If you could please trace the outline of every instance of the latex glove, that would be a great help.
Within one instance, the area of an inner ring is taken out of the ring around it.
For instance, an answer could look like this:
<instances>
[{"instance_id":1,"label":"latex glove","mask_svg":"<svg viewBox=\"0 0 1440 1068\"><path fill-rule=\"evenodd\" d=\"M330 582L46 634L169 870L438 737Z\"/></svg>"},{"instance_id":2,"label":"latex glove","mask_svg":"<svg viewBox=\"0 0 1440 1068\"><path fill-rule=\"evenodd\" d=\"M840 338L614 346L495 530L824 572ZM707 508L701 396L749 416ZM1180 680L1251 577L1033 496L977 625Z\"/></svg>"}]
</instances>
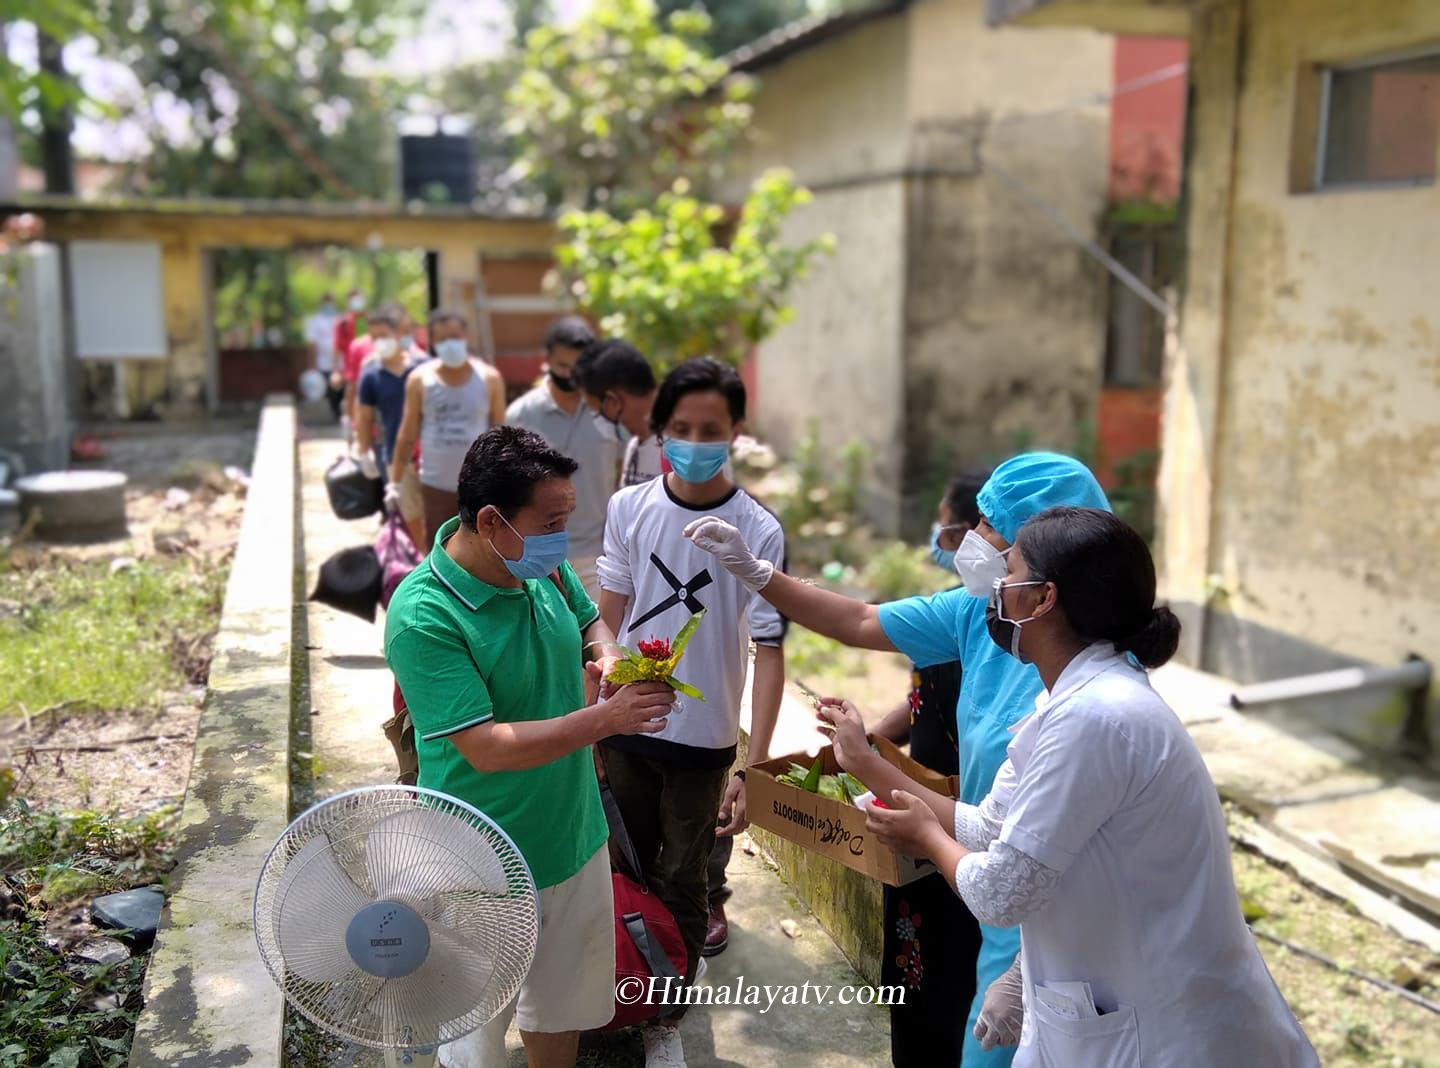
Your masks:
<instances>
[{"instance_id":1,"label":"latex glove","mask_svg":"<svg viewBox=\"0 0 1440 1068\"><path fill-rule=\"evenodd\" d=\"M367 479L378 480L380 476L379 467L372 452L367 450L358 457L358 462L361 472Z\"/></svg>"},{"instance_id":2,"label":"latex glove","mask_svg":"<svg viewBox=\"0 0 1440 1068\"><path fill-rule=\"evenodd\" d=\"M1023 1020L1021 961L1019 955L1009 969L992 982L986 990L973 1032L975 1038L980 1042L982 1050L991 1050L998 1046L1015 1046L1019 1042Z\"/></svg>"},{"instance_id":3,"label":"latex glove","mask_svg":"<svg viewBox=\"0 0 1440 1068\"><path fill-rule=\"evenodd\" d=\"M759 592L770 582L774 572L774 565L768 561L757 559L736 527L716 517L708 516L687 524L682 533L701 549L714 555L719 563L752 592Z\"/></svg>"},{"instance_id":4,"label":"latex glove","mask_svg":"<svg viewBox=\"0 0 1440 1068\"><path fill-rule=\"evenodd\" d=\"M394 482L388 482L385 488L382 508L387 515L396 513L399 508L401 493L398 484Z\"/></svg>"}]
</instances>

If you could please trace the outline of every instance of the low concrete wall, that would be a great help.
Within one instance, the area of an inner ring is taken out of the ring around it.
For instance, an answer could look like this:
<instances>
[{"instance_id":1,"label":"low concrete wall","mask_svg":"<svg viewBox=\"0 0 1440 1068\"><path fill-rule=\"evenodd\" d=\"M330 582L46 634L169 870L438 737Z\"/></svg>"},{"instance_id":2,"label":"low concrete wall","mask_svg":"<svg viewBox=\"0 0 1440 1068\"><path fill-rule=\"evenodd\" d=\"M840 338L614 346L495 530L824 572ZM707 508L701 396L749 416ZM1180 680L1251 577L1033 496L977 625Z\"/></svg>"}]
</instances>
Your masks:
<instances>
[{"instance_id":1,"label":"low concrete wall","mask_svg":"<svg viewBox=\"0 0 1440 1068\"><path fill-rule=\"evenodd\" d=\"M296 557L295 410L289 397L270 397L262 413L241 535L229 577L203 714L179 829L179 862L170 882L166 908L146 978L144 1001L129 1062L133 1066L225 1065L264 1068L283 1064L283 1001L259 958L252 931L253 886L269 847L288 824L292 654L304 652L293 640L292 607Z\"/></svg>"},{"instance_id":2,"label":"low concrete wall","mask_svg":"<svg viewBox=\"0 0 1440 1068\"><path fill-rule=\"evenodd\" d=\"M883 884L785 839L752 825L748 832L758 845L776 864L783 879L801 903L813 913L853 968L867 983L880 984L883 953ZM748 731L741 730L737 760L741 767L748 762Z\"/></svg>"}]
</instances>

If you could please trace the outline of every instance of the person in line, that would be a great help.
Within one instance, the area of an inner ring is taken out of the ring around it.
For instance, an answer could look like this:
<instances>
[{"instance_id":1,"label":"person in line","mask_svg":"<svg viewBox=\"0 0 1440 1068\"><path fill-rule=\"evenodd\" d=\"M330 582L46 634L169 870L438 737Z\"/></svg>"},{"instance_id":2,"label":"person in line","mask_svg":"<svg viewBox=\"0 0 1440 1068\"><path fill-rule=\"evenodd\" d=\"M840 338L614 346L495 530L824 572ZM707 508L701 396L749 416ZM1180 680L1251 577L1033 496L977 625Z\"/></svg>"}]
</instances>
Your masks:
<instances>
[{"instance_id":1,"label":"person in line","mask_svg":"<svg viewBox=\"0 0 1440 1068\"><path fill-rule=\"evenodd\" d=\"M323 295L319 308L305 321L305 332L311 355L311 366L325 377L326 385L325 398L331 409L334 420L338 422L341 415L341 402L343 398L343 377L335 366L336 325L340 319L333 294L327 292Z\"/></svg>"},{"instance_id":2,"label":"person in line","mask_svg":"<svg viewBox=\"0 0 1440 1068\"><path fill-rule=\"evenodd\" d=\"M473 356L468 349L468 322L459 312L440 308L431 314L429 335L437 355L416 368L406 382L402 416L389 469L390 495L403 504L407 495L418 489L420 517L417 546L428 552L441 525L457 514L459 502L456 488L461 466L469 448L481 433L505 420L505 388L497 369ZM419 447L418 477L413 459L417 443Z\"/></svg>"},{"instance_id":3,"label":"person in line","mask_svg":"<svg viewBox=\"0 0 1440 1068\"><path fill-rule=\"evenodd\" d=\"M1168 662L1177 648L1181 624L1167 607L1156 605L1155 566L1143 538L1112 514L1096 509L1052 508L1030 519L1019 529L1004 575L995 579L985 606L989 636L1002 654L1035 667L1045 684L1032 713L1019 723L991 787L977 806L892 789L888 810L870 810L866 828L893 850L932 859L980 921L1000 928L1019 925L1023 951L1005 985L1022 991L1024 1024L1014 1065L1145 1065L1149 1068L1230 1065L1302 1068L1319 1065L1316 1053L1275 985L1241 914L1231 866L1228 833L1215 786L1186 727L1150 685L1145 670ZM820 714L835 726L835 752L842 767L881 779L853 704L830 700Z\"/></svg>"},{"instance_id":4,"label":"person in line","mask_svg":"<svg viewBox=\"0 0 1440 1068\"><path fill-rule=\"evenodd\" d=\"M555 449L578 458L581 466L575 478L577 509L571 523L571 561L591 597L600 597L594 562L602 550L606 510L611 496L617 487L621 445L612 428L585 404L571 373L583 350L596 339L584 320L571 315L550 325L545 340L545 377L539 384L514 401L505 412L505 422L539 432Z\"/></svg>"},{"instance_id":5,"label":"person in line","mask_svg":"<svg viewBox=\"0 0 1440 1068\"><path fill-rule=\"evenodd\" d=\"M994 579L1004 574L1005 558L1022 523L1055 504L1109 509L1106 496L1091 472L1074 458L1036 451L1013 457L998 466L976 496L981 522L963 537L954 561L965 588L878 605L868 604L792 579L752 553L741 534L724 521L706 517L686 529L698 546L716 554L718 561L791 620L852 647L901 652L921 668L957 660L961 667L960 694L955 709L961 801L975 805L985 796L1004 757L1012 725L1029 712L1044 685L1034 668L1005 655L990 639L985 617L986 596ZM1012 966L1020 944L1017 930L986 925L981 919L982 944L976 961L975 994L970 1006L961 1061L969 1068L1006 1068L1014 1051L1007 1048L983 1049L973 1033L989 985ZM886 781L865 784L879 795L902 784ZM921 788L896 771L908 788Z\"/></svg>"},{"instance_id":6,"label":"person in line","mask_svg":"<svg viewBox=\"0 0 1440 1068\"><path fill-rule=\"evenodd\" d=\"M358 364L355 365L355 375L351 377L350 350L355 341L367 335L366 311L369 306L363 293L358 289L352 289L347 297L346 313L335 323L334 349L335 358L340 364L335 368L341 380L332 384L342 391L341 404L342 423L348 444L353 438L354 412L353 384L358 378Z\"/></svg>"},{"instance_id":7,"label":"person in line","mask_svg":"<svg viewBox=\"0 0 1440 1068\"><path fill-rule=\"evenodd\" d=\"M586 404L614 427L617 438L625 443L618 482L623 487L641 484L662 473L661 449L658 437L650 428L650 415L656 393L656 381L649 362L631 344L615 339L606 339L594 343L584 350L573 366L572 376L583 392Z\"/></svg>"},{"instance_id":8,"label":"person in line","mask_svg":"<svg viewBox=\"0 0 1440 1068\"><path fill-rule=\"evenodd\" d=\"M598 753L623 819L633 838L647 883L672 912L686 946L688 982L692 982L716 912L724 924L723 905L712 905L711 878L717 835L727 844L719 863L721 883L733 836L746 826L743 770L733 773L750 642L754 641L751 760L766 758L781 703L784 678L784 619L686 538L683 531L697 515L720 515L756 545L760 556L778 567L784 560L784 533L777 519L723 473L731 444L744 428L746 389L734 369L705 357L679 365L660 384L651 415L651 427L662 437L672 473L618 492L609 505L603 554L598 561L601 617L632 649L642 640L671 640L696 611L706 613L689 643L676 674L704 694L704 702L684 696L666 728L647 737L618 736L602 740ZM647 1068L683 1068L685 1058L677 1026L684 1007L643 1031Z\"/></svg>"},{"instance_id":9,"label":"person in line","mask_svg":"<svg viewBox=\"0 0 1440 1068\"><path fill-rule=\"evenodd\" d=\"M403 346L394 335L398 325L389 313L381 312L370 317L371 353L364 365L358 381L355 430L356 442L363 455L374 455L380 472L392 470L397 438L403 418L408 378L419 364L414 350ZM407 471L407 477L395 484L389 498L390 505L398 510L413 540L423 532L423 507L418 481Z\"/></svg>"},{"instance_id":10,"label":"person in line","mask_svg":"<svg viewBox=\"0 0 1440 1068\"><path fill-rule=\"evenodd\" d=\"M953 892L948 877L938 872L900 887L883 886L884 917L881 985L905 987L906 998L890 1007L892 1064L897 1068L923 1068L961 1063L967 1021L954 1008L972 1003L976 992L976 966L981 944L981 927ZM960 773L955 713L962 672L958 659L922 667L912 664L912 692L873 729L899 746L909 743L911 759L947 777ZM990 469L972 469L953 479L939 503L930 539L932 560L953 578L955 555L965 535L980 523L976 495L990 476Z\"/></svg>"},{"instance_id":11,"label":"person in line","mask_svg":"<svg viewBox=\"0 0 1440 1068\"><path fill-rule=\"evenodd\" d=\"M570 1068L575 1064L579 1031L601 1027L613 1016L615 952L612 886L605 842L608 836L591 746L603 738L664 731L675 695L665 684L626 685L598 702L592 696L596 681L615 663L611 655L585 666L582 650L613 651L613 635L565 561L566 524L574 508L574 461L550 448L538 435L515 427L495 427L478 436L465 456L458 479L459 514L444 524L426 561L398 585L386 617L385 658L404 692L415 727L420 786L452 795L484 811L511 837L529 867L539 893L540 931L535 960L515 1000L488 1025L439 1051L445 1068L503 1068L508 1064L504 1036L512 1015L517 1021L531 1068Z\"/></svg>"}]
</instances>

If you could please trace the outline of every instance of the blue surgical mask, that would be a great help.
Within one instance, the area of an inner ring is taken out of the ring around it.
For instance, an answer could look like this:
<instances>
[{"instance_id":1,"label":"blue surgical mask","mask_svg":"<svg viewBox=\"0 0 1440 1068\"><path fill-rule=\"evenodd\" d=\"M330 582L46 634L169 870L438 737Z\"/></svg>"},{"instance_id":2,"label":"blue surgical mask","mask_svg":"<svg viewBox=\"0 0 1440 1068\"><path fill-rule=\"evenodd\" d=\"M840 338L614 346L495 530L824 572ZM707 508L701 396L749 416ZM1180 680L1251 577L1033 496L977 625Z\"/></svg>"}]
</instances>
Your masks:
<instances>
[{"instance_id":1,"label":"blue surgical mask","mask_svg":"<svg viewBox=\"0 0 1440 1068\"><path fill-rule=\"evenodd\" d=\"M522 540L522 555L519 560L510 560L498 551L491 540L490 545L510 573L518 579L536 579L545 577L555 570L566 558L568 551L568 534L564 530L544 535L522 536L500 515L501 521Z\"/></svg>"},{"instance_id":2,"label":"blue surgical mask","mask_svg":"<svg viewBox=\"0 0 1440 1068\"><path fill-rule=\"evenodd\" d=\"M944 529L940 524L936 523L932 527L932 532L930 542L930 550L933 561L943 570L948 572L954 570L954 562L956 554L955 550L944 549L939 543L939 539Z\"/></svg>"},{"instance_id":3,"label":"blue surgical mask","mask_svg":"<svg viewBox=\"0 0 1440 1068\"><path fill-rule=\"evenodd\" d=\"M679 478L687 482L696 483L708 482L722 471L729 456L729 442L713 442L697 443L666 438L663 442L662 448L664 455Z\"/></svg>"}]
</instances>

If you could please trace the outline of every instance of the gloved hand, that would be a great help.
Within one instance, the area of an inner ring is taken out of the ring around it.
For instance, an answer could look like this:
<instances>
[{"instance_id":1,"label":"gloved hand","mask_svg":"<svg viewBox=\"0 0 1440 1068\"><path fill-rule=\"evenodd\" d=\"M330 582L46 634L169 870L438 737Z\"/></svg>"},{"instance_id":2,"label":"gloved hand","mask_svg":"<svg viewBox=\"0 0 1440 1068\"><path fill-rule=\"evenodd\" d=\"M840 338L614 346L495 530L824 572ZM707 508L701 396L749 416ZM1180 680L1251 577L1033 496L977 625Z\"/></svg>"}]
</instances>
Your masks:
<instances>
[{"instance_id":1,"label":"gloved hand","mask_svg":"<svg viewBox=\"0 0 1440 1068\"><path fill-rule=\"evenodd\" d=\"M998 1046L1013 1046L1019 1043L1023 1021L1023 1012L1021 963L1019 955L1009 969L992 982L986 990L973 1032L975 1038L980 1042L982 1050L991 1050Z\"/></svg>"},{"instance_id":2,"label":"gloved hand","mask_svg":"<svg viewBox=\"0 0 1440 1068\"><path fill-rule=\"evenodd\" d=\"M757 559L746 543L742 534L736 527L716 517L708 516L687 524L682 533L701 549L714 555L719 563L752 592L758 592L770 582L774 572L774 565L768 561Z\"/></svg>"},{"instance_id":3,"label":"gloved hand","mask_svg":"<svg viewBox=\"0 0 1440 1068\"><path fill-rule=\"evenodd\" d=\"M358 464L363 475L369 479L378 479L380 476L379 467L372 452L366 449L358 458Z\"/></svg>"},{"instance_id":4,"label":"gloved hand","mask_svg":"<svg viewBox=\"0 0 1440 1068\"><path fill-rule=\"evenodd\" d=\"M386 515L395 514L399 508L401 494L399 486L396 482L387 482L384 493L383 503L382 507Z\"/></svg>"}]
</instances>

